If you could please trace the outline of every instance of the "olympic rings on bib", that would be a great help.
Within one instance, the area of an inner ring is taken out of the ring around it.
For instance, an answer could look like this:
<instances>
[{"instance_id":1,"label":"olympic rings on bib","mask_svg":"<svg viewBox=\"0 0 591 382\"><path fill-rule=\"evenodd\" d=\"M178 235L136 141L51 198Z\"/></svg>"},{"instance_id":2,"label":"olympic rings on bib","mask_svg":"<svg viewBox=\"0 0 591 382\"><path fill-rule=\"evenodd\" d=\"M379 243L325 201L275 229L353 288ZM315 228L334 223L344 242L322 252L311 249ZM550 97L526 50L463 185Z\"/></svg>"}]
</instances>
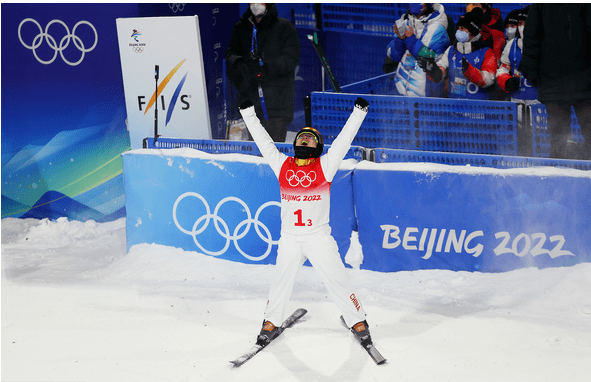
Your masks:
<instances>
[{"instance_id":1,"label":"olympic rings on bib","mask_svg":"<svg viewBox=\"0 0 591 382\"><path fill-rule=\"evenodd\" d=\"M305 173L302 169L295 172L291 169L286 172L286 179L291 187L296 187L300 185L305 188L310 187L312 183L316 180L317 176L314 170L309 172L310 173Z\"/></svg>"}]
</instances>

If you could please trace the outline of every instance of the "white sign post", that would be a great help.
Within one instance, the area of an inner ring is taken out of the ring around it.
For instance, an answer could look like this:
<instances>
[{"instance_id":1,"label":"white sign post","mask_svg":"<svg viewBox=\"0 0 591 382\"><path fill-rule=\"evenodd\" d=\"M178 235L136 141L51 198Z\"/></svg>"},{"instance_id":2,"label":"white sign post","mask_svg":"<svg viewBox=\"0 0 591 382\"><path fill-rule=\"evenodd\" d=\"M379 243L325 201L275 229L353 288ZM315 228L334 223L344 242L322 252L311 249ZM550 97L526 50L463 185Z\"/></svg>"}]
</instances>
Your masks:
<instances>
[{"instance_id":1,"label":"white sign post","mask_svg":"<svg viewBox=\"0 0 591 382\"><path fill-rule=\"evenodd\" d=\"M155 136L155 126L159 136L174 138L201 139L211 139L211 130L202 52L198 19L197 15L185 17L121 18L116 20L129 130L132 149L142 148L143 138Z\"/></svg>"}]
</instances>

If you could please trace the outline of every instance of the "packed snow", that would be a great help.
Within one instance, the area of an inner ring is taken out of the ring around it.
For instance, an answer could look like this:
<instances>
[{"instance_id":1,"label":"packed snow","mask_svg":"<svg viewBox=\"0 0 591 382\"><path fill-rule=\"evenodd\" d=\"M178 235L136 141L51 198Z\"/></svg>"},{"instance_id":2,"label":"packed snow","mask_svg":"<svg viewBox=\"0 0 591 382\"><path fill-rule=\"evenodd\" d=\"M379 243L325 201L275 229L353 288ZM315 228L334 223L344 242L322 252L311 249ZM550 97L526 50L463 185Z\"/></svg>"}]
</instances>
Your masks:
<instances>
[{"instance_id":1,"label":"packed snow","mask_svg":"<svg viewBox=\"0 0 591 382\"><path fill-rule=\"evenodd\" d=\"M274 266L234 263L194 252L152 244L136 245L126 252L125 219L107 223L2 218L1 222L2 240L2 381L260 381L471 381L588 381L591 374L591 264L585 263L570 267L547 269L528 268L505 273L475 273L438 270L384 273L353 269L347 271L366 310L375 344L389 362L376 366L339 320L339 313L312 267L301 268L288 309L306 308L309 314L241 368L232 368L230 362L252 346L259 330Z\"/></svg>"}]
</instances>

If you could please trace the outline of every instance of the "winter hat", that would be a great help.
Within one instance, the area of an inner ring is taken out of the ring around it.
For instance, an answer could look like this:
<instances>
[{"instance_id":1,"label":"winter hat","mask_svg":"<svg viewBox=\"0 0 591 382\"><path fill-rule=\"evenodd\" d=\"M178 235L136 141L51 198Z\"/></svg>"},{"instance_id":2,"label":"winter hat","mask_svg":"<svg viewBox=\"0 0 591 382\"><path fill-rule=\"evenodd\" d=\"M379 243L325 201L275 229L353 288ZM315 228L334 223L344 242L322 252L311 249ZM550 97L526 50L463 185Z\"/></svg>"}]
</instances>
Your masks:
<instances>
[{"instance_id":1,"label":"winter hat","mask_svg":"<svg viewBox=\"0 0 591 382\"><path fill-rule=\"evenodd\" d=\"M530 5L529 5L522 9L521 9L518 15L518 21L525 20L523 21L527 21L528 14L530 7Z\"/></svg>"},{"instance_id":2,"label":"winter hat","mask_svg":"<svg viewBox=\"0 0 591 382\"><path fill-rule=\"evenodd\" d=\"M321 157L324 147L323 138L319 131L314 128L310 127L303 127L296 135L293 144L296 158L303 159L308 159L314 157ZM300 135L305 134L312 134L315 138L317 143L317 147L315 148L303 146L296 146L296 143Z\"/></svg>"},{"instance_id":3,"label":"winter hat","mask_svg":"<svg viewBox=\"0 0 591 382\"><path fill-rule=\"evenodd\" d=\"M521 9L514 9L516 10L512 10L506 17L504 21L505 26L509 24L518 25L518 17L523 10Z\"/></svg>"},{"instance_id":4,"label":"winter hat","mask_svg":"<svg viewBox=\"0 0 591 382\"><path fill-rule=\"evenodd\" d=\"M480 34L482 28L483 18L483 13L481 8L475 8L470 12L468 12L461 16L459 20L456 25L456 27L460 27L460 26L464 27L474 36Z\"/></svg>"}]
</instances>

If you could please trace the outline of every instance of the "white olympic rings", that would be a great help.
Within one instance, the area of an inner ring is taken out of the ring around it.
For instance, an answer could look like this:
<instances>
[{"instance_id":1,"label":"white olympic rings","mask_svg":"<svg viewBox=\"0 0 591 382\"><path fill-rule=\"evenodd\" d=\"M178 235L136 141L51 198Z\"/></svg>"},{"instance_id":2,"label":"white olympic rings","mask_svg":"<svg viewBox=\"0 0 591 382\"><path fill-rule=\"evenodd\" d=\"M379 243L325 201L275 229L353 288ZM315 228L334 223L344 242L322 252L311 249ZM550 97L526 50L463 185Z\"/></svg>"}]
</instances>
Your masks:
<instances>
[{"instance_id":1,"label":"white olympic rings","mask_svg":"<svg viewBox=\"0 0 591 382\"><path fill-rule=\"evenodd\" d=\"M182 12L186 3L171 3L170 2L169 7L174 13L181 11Z\"/></svg>"},{"instance_id":2,"label":"white olympic rings","mask_svg":"<svg viewBox=\"0 0 591 382\"><path fill-rule=\"evenodd\" d=\"M265 259L270 253L273 245L278 244L278 240L273 242L270 230L263 223L258 220L261 212L267 207L272 205L280 207L280 203L275 201L268 202L262 205L257 211L254 218L251 217L251 213L246 203L236 197L227 197L221 200L217 205L212 215L209 205L203 196L194 192L186 192L178 197L173 206L173 219L176 226L181 232L191 236L199 249L205 253L212 256L218 256L224 254L229 247L231 240L242 256L253 261L259 261ZM197 219L190 230L184 229L179 223L177 217L177 209L180 202L185 198L190 196L198 198L204 205L206 209L206 214ZM249 255L242 250L238 244L238 240L244 238L250 230L251 223L255 225L255 229L259 237L268 244L268 248L264 254L258 257ZM223 204L231 201L239 203L247 214L247 218L236 226L232 235L227 224L218 214L219 210ZM215 227L219 235L226 240L225 246L220 250L216 252L207 250L198 242L197 237L200 234L207 228L211 219L213 219ZM261 234L260 226L264 231L265 235ZM240 233L239 231L243 226L247 226ZM203 221L204 223L199 229L198 227ZM220 227L220 223L223 228L223 232Z\"/></svg>"},{"instance_id":3,"label":"white olympic rings","mask_svg":"<svg viewBox=\"0 0 591 382\"><path fill-rule=\"evenodd\" d=\"M315 181L317 176L314 170L308 173L301 170L295 172L292 170L288 170L286 173L286 179L290 185L290 186L295 187L299 185L305 188L309 187Z\"/></svg>"},{"instance_id":4,"label":"white olympic rings","mask_svg":"<svg viewBox=\"0 0 591 382\"><path fill-rule=\"evenodd\" d=\"M90 22L82 20L76 23L71 34L68 27L63 21L55 19L49 22L46 26L44 32L39 23L35 20L31 18L26 18L19 23L18 32L19 39L22 45L28 49L32 50L35 57L39 62L46 65L50 64L57 58L58 51L64 62L71 66L79 65L83 61L85 54L93 50L96 46L98 42L98 34L96 29ZM83 24L91 27L95 35L94 43L90 48L86 48L80 37L76 36L76 29ZM38 27L39 32L35 37L30 45L24 42L21 33L21 27L27 22L32 22ZM69 45L71 40L81 53L80 59L75 62L68 61L64 56L63 52ZM54 38L49 33L49 27L55 23L61 24L66 29L66 35L60 41L59 46ZM50 60L46 61L38 57L36 50L40 47L45 39L50 48L54 49L54 55Z\"/></svg>"}]
</instances>

